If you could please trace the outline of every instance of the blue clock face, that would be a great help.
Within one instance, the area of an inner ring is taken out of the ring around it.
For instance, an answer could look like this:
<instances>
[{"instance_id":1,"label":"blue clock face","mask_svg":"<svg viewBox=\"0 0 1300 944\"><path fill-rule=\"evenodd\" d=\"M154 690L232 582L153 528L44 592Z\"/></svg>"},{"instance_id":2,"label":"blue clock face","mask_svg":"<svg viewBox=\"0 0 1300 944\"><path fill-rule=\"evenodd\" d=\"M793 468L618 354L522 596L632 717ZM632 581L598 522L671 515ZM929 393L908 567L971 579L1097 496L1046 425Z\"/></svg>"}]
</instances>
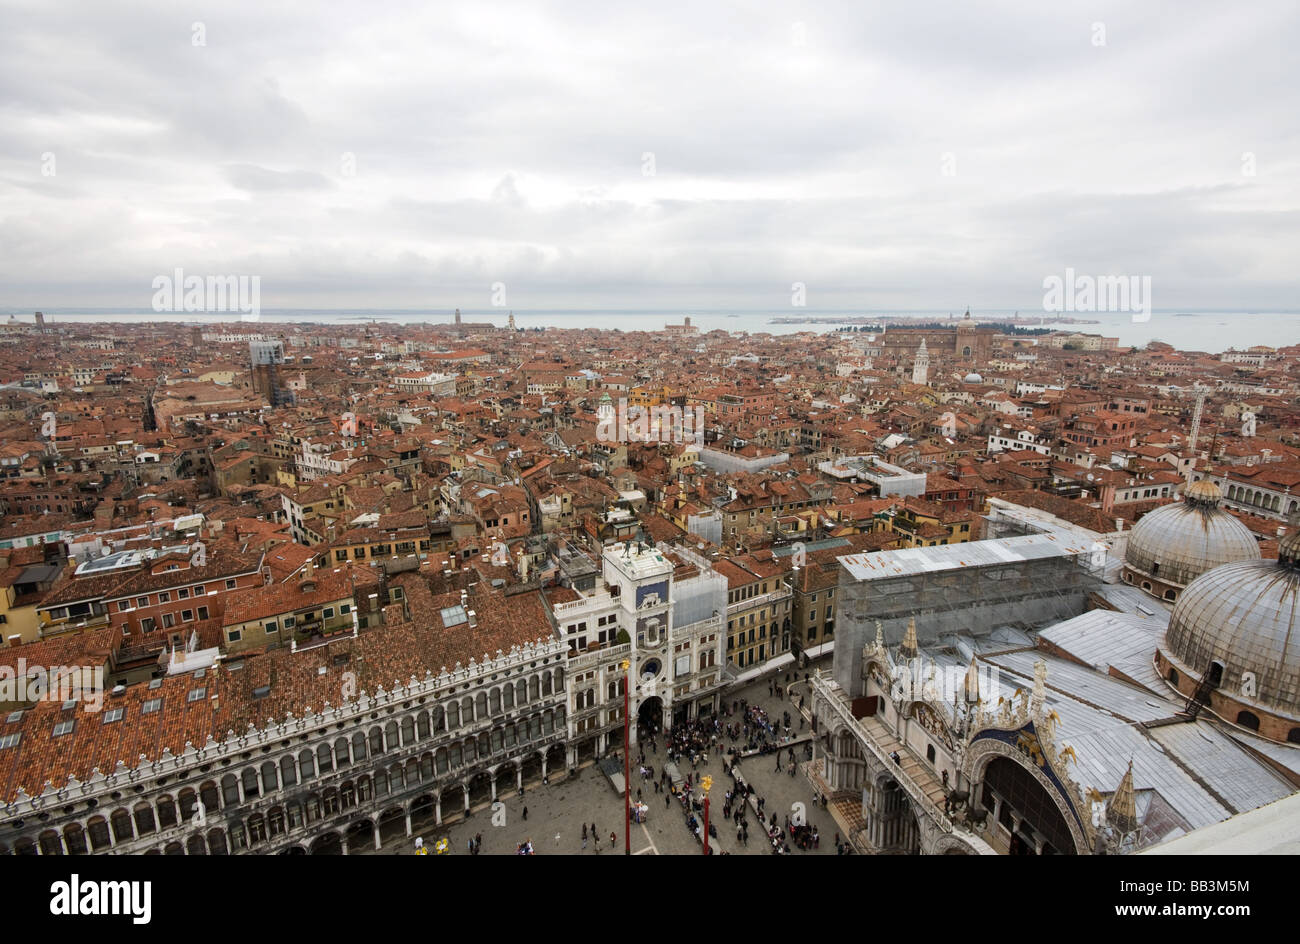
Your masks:
<instances>
[{"instance_id":1,"label":"blue clock face","mask_svg":"<svg viewBox=\"0 0 1300 944\"><path fill-rule=\"evenodd\" d=\"M657 675L660 671L661 666L657 659L649 659L641 664L642 675Z\"/></svg>"}]
</instances>

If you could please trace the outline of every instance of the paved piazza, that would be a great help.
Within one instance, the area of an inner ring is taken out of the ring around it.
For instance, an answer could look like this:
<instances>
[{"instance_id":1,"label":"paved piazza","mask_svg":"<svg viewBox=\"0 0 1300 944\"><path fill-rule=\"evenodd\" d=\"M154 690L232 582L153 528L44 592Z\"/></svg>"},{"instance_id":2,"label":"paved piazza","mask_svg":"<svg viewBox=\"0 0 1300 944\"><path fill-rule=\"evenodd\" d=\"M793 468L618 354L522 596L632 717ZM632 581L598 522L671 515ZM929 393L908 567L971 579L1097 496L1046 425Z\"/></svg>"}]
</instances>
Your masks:
<instances>
[{"instance_id":1,"label":"paved piazza","mask_svg":"<svg viewBox=\"0 0 1300 944\"><path fill-rule=\"evenodd\" d=\"M623 798L597 766L588 763L572 778L553 778L550 785L530 784L522 797L516 793L500 795L501 807L480 806L469 818L439 827L429 821L415 824L414 831L431 849L436 841L447 838L451 855L469 855L468 842L477 835L482 835L481 855L515 854L519 844L531 839L536 854L624 855ZM775 770L775 754L750 756L739 763L739 771L764 801L765 817L775 812L780 825L800 802L820 837L819 849L803 851L791 844L791 855L835 854L835 825L830 813L814 805L814 789L801 768L793 776ZM702 853L701 847L687 829L683 807L675 798L666 806L664 793L655 793L652 782L641 783L633 757L633 800L639 787L649 810L645 824L632 823L633 854L685 855ZM722 818L723 800L732 780L724 773L722 758L712 755L693 772L687 759L682 761L681 771L713 777L709 821L717 826L719 838L710 843L717 853L771 855L771 848L750 807L748 845L738 842L734 822ZM729 702L745 699L779 720L785 711L792 713L792 739L804 738L794 749L802 764L810 726L799 727L799 715L791 698L770 696L766 677L728 694ZM355 854L414 855L414 840L403 837L389 841L381 850L364 849ZM582 843L582 826L594 823L602 838L598 854L589 834L585 850ZM662 741L657 753L647 750L646 760L658 776L665 759ZM617 849L610 850L609 832L617 833ZM794 687L796 695L807 690L802 681ZM780 754L785 765L789 750L783 747ZM783 686L785 674L775 676Z\"/></svg>"}]
</instances>

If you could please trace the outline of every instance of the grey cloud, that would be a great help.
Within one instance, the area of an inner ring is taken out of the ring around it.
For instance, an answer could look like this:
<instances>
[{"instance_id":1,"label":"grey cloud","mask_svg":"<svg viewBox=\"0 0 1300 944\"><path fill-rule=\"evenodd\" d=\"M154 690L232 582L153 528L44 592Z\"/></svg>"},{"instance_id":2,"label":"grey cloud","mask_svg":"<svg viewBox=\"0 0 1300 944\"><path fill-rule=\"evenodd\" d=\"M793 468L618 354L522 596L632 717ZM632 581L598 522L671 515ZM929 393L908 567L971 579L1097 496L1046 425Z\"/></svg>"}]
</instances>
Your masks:
<instances>
[{"instance_id":1,"label":"grey cloud","mask_svg":"<svg viewBox=\"0 0 1300 944\"><path fill-rule=\"evenodd\" d=\"M300 170L288 171L278 171L252 164L234 164L223 167L223 174L231 184L241 189L253 192L276 191L299 191L329 189L335 185L321 173Z\"/></svg>"},{"instance_id":2,"label":"grey cloud","mask_svg":"<svg viewBox=\"0 0 1300 944\"><path fill-rule=\"evenodd\" d=\"M723 8L697 4L407 3L375 7L240 2L183 10L163 0L132 4L82 1L8 12L0 56L0 281L11 305L140 305L151 276L172 269L262 275L264 307L486 305L492 282L506 282L512 306L788 306L791 281L806 282L811 306L877 308L1030 307L1041 300L1043 277L1063 270L1150 275L1168 306L1292 307L1298 292L1293 259L1300 240L1300 86L1294 76L1300 12L1283 0L1256 3L1249 16L1208 2L893 5L870 10L848 0L800 8L763 0ZM57 153L58 177L41 178L39 155ZM1105 23L1107 46L1091 45L1092 23ZM192 22L204 23L206 46L191 44ZM1255 176L1242 172L1245 152L1258 155ZM953 155L956 176L941 173L943 156ZM655 175L643 175L644 153L654 154ZM355 176L340 164L344 153L355 155Z\"/></svg>"}]
</instances>

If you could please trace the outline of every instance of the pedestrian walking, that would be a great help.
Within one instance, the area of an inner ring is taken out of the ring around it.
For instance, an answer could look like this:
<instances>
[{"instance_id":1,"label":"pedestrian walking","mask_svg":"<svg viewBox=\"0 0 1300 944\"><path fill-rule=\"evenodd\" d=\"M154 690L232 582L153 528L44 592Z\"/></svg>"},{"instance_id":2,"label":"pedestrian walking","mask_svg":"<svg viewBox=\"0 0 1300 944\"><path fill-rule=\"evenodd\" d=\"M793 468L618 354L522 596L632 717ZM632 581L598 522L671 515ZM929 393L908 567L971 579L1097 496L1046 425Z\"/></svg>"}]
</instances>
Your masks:
<instances>
[{"instance_id":1,"label":"pedestrian walking","mask_svg":"<svg viewBox=\"0 0 1300 944\"><path fill-rule=\"evenodd\" d=\"M528 817L528 808L524 805L522 812L522 820L526 821Z\"/></svg>"},{"instance_id":2,"label":"pedestrian walking","mask_svg":"<svg viewBox=\"0 0 1300 944\"><path fill-rule=\"evenodd\" d=\"M617 843L616 831L611 831L610 838L611 849L616 849Z\"/></svg>"}]
</instances>

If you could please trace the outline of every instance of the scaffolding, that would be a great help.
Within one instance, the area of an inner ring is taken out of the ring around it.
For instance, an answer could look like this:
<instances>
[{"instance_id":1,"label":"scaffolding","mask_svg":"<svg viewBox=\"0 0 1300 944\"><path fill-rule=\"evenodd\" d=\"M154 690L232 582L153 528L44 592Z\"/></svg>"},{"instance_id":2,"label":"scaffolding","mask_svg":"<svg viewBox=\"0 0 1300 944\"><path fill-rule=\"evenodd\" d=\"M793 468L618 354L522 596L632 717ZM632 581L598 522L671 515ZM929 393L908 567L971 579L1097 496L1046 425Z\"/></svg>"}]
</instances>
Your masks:
<instances>
[{"instance_id":1,"label":"scaffolding","mask_svg":"<svg viewBox=\"0 0 1300 944\"><path fill-rule=\"evenodd\" d=\"M1088 608L1088 594L1101 585L1091 548L1061 545L1054 553L1028 555L1013 559L1011 548L1024 537L960 545L969 561L954 563L943 547L913 549L908 572L891 574L886 566L867 574L847 562L878 556L873 554L844 558L837 593L839 598L834 675L841 687L853 697L861 693L862 649L875 641L878 623L887 646L899 645L910 621L915 620L918 644L931 647L954 635L981 637L1007 625L1028 632L1083 614Z\"/></svg>"}]
</instances>

